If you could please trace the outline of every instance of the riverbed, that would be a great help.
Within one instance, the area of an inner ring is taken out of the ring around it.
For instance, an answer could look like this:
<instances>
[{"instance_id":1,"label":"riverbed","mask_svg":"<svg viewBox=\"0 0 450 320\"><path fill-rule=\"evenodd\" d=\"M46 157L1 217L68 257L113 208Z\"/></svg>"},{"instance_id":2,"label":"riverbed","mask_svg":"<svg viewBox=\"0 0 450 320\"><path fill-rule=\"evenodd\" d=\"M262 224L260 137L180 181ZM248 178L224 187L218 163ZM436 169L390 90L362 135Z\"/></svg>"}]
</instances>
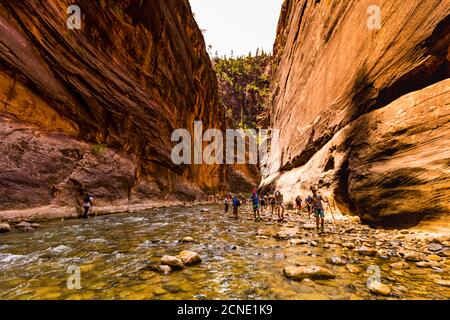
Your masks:
<instances>
[{"instance_id":1,"label":"riverbed","mask_svg":"<svg viewBox=\"0 0 450 320\"><path fill-rule=\"evenodd\" d=\"M428 252L430 240L407 231L371 229L348 220L338 221L328 220L325 235L318 235L311 227L312 221L305 212L300 217L292 213L288 222L280 223L273 220L268 212L265 216L266 221L256 222L248 220L250 208L245 206L238 221L224 214L221 205L161 208L133 214L119 214L86 219L78 219L46 223L35 231L0 234L0 299L450 299L450 289L447 285L450 278L447 241L433 241L442 248L436 252ZM176 255L183 250L191 250L199 253L203 263L164 275L147 268L153 263L158 263L163 255ZM334 280L294 281L283 276L283 268L290 265L316 265L325 267L336 275ZM388 297L375 295L368 290L366 284L374 269L378 270L382 281L392 289ZM391 264L405 260L406 251L415 251L427 260L429 256L438 256L432 264L417 266L418 261L407 261L409 267L401 269L393 268ZM81 289L71 288L68 282L75 268L79 268ZM341 265L330 264L328 260L336 255L346 262ZM377 255L366 255L361 247L377 248ZM282 229L288 234L283 240L272 237ZM187 236L192 237L196 242L181 242Z\"/></svg>"}]
</instances>

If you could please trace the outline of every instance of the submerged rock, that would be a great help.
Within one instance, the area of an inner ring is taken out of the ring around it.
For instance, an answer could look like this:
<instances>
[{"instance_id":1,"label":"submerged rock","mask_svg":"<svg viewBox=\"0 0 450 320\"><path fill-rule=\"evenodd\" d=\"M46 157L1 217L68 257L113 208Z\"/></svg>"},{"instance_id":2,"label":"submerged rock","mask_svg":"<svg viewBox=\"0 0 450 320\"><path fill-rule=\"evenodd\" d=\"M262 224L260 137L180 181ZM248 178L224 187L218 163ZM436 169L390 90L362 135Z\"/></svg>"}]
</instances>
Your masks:
<instances>
[{"instance_id":1,"label":"submerged rock","mask_svg":"<svg viewBox=\"0 0 450 320\"><path fill-rule=\"evenodd\" d=\"M25 222L21 222L14 226L14 227L18 230L26 232L31 231L35 229L32 225L31 223Z\"/></svg>"},{"instance_id":2,"label":"submerged rock","mask_svg":"<svg viewBox=\"0 0 450 320\"><path fill-rule=\"evenodd\" d=\"M372 256L372 257L377 255L378 251L376 249L364 246L362 246L356 249L356 250L359 254L367 256Z\"/></svg>"},{"instance_id":3,"label":"submerged rock","mask_svg":"<svg viewBox=\"0 0 450 320\"><path fill-rule=\"evenodd\" d=\"M448 280L437 279L436 278L435 283L442 286L450 287L450 280Z\"/></svg>"},{"instance_id":4,"label":"submerged rock","mask_svg":"<svg viewBox=\"0 0 450 320\"><path fill-rule=\"evenodd\" d=\"M394 269L407 269L411 266L406 262L403 261L399 262L398 262L390 264L390 267Z\"/></svg>"},{"instance_id":5,"label":"submerged rock","mask_svg":"<svg viewBox=\"0 0 450 320\"><path fill-rule=\"evenodd\" d=\"M294 280L302 280L306 278L314 280L319 280L334 279L335 277L334 273L327 269L322 267L312 265L314 266L288 266L284 268L284 274L285 276Z\"/></svg>"},{"instance_id":6,"label":"submerged rock","mask_svg":"<svg viewBox=\"0 0 450 320\"><path fill-rule=\"evenodd\" d=\"M416 252L407 252L403 254L405 255L404 256L405 260L415 262L419 262L425 260L425 256L423 254Z\"/></svg>"},{"instance_id":7,"label":"submerged rock","mask_svg":"<svg viewBox=\"0 0 450 320\"><path fill-rule=\"evenodd\" d=\"M357 274L362 272L363 271L362 268L356 265L351 264L347 264L346 267L349 272Z\"/></svg>"}]
</instances>

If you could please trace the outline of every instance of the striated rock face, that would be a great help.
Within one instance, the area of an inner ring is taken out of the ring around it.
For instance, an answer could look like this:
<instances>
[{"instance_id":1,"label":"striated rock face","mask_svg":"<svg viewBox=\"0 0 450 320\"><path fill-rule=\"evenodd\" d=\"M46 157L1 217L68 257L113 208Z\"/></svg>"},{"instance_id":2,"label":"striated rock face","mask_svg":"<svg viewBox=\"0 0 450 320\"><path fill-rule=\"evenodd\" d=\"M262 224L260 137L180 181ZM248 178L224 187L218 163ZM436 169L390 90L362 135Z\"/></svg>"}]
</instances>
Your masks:
<instances>
[{"instance_id":1,"label":"striated rock face","mask_svg":"<svg viewBox=\"0 0 450 320\"><path fill-rule=\"evenodd\" d=\"M263 175L262 187L282 190L287 201L292 201L297 194L308 195L310 186L317 185L323 194L333 199L341 212L360 215L363 221L376 224L408 226L416 224L425 217L432 223L443 224L450 209L450 79L450 15L450 4L445 0L408 1L408 5L398 1L335 0L325 1L286 0L282 9L274 51L275 57L271 119L273 128L280 128L280 149L272 151ZM378 5L381 10L381 29L369 29L368 22L374 14L368 12L369 5Z\"/></svg>"},{"instance_id":2,"label":"striated rock face","mask_svg":"<svg viewBox=\"0 0 450 320\"><path fill-rule=\"evenodd\" d=\"M0 211L49 205L74 205L84 190L96 195L97 204L126 203L155 198L198 199L204 197L204 191L223 182L225 175L223 167L203 165L181 167L172 165L170 154L173 144L170 140L172 131L177 128L192 128L193 120L203 120L204 131L210 127L221 128L224 115L217 102L217 84L201 33L195 22L187 0L166 0L142 1L136 0L76 1L82 12L82 29L70 30L66 25L68 1L13 0L0 3L0 163Z\"/></svg>"}]
</instances>

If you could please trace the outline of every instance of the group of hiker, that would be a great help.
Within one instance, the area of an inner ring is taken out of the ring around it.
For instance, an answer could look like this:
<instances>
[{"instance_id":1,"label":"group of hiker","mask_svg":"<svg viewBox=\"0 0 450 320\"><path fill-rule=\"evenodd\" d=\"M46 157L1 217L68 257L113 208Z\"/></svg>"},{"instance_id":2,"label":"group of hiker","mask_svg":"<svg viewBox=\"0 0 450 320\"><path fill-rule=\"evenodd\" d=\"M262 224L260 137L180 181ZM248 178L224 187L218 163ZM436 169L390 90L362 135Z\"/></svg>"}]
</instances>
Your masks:
<instances>
[{"instance_id":1,"label":"group of hiker","mask_svg":"<svg viewBox=\"0 0 450 320\"><path fill-rule=\"evenodd\" d=\"M282 222L285 221L285 211L286 209L282 193L280 191L276 191L272 194L261 196L259 196L257 190L253 188L252 193L249 199L253 209L253 215L254 221L261 221L261 211L267 208L270 212L272 216L276 215L278 221ZM295 214L301 214L304 202L310 219L313 212L316 219L316 227L319 232L324 232L324 225L325 215L323 203L324 202L330 205L329 200L323 197L318 193L316 188L311 187L311 195L308 195L304 200L298 195L295 199ZM239 214L238 215L239 209L243 202L245 203L247 199L241 199L236 195L227 195L224 200L224 210L227 214L231 205L233 209L233 217L238 220Z\"/></svg>"}]
</instances>

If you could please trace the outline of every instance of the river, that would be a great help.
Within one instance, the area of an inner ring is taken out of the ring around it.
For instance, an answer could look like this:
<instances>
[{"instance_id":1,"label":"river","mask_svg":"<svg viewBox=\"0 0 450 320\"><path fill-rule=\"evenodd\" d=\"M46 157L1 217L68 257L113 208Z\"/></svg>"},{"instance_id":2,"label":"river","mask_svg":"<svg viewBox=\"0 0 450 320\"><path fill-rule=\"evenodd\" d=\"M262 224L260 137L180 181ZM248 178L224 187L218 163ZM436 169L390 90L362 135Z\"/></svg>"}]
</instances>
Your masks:
<instances>
[{"instance_id":1,"label":"river","mask_svg":"<svg viewBox=\"0 0 450 320\"><path fill-rule=\"evenodd\" d=\"M315 242L293 245L287 240L277 240L272 237L258 236L256 231L273 233L297 225L297 220L282 225L272 221L255 223L246 219L245 214L238 220L231 219L223 214L221 205L206 206L210 212L200 212L203 206L152 209L143 213L100 216L86 220L79 219L45 223L40 229L26 233L14 232L0 235L0 299L387 299L370 293L365 284L370 274L367 269L379 268L382 281L392 288L390 299L449 299L450 287L435 284L438 279L448 279L449 258L445 258L432 268L419 268L413 262L407 270L395 270L389 265L401 260L391 252L386 256L363 256L341 245L346 240L374 245L381 240L383 247L391 245L379 237L394 231L371 230L366 227L356 226L358 239L352 241L351 234L343 233L343 228L349 228L349 223L334 224L328 221L328 234L319 238L313 230L299 229L298 237ZM150 262L158 262L163 255L175 255L184 249L199 252L203 263L167 275L159 274L146 268ZM324 266L336 274L336 279L295 282L283 276L283 267L294 264ZM81 289L68 288L67 281L74 267L80 270ZM326 264L326 258L337 254L343 255L349 262L341 266ZM193 237L197 242L186 243L179 241L186 236ZM397 233L391 237L403 239ZM351 262L354 268L347 268Z\"/></svg>"}]
</instances>

